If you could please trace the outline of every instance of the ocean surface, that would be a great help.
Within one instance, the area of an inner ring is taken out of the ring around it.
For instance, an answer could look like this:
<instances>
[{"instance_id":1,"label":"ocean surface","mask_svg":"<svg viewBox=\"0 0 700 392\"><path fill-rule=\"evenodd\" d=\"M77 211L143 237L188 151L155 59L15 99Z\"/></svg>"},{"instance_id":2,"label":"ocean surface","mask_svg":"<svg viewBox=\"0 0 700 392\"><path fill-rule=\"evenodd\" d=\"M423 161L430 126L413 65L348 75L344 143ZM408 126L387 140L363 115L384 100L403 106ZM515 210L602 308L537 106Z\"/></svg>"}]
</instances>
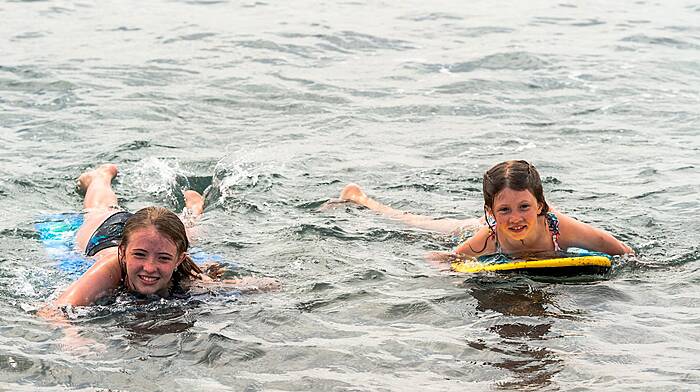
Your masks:
<instances>
[{"instance_id":1,"label":"ocean surface","mask_svg":"<svg viewBox=\"0 0 700 392\"><path fill-rule=\"evenodd\" d=\"M700 390L700 2L694 1L329 1L126 0L113 2L62 0L0 2L0 391L501 391L672 391ZM197 247L221 259L229 276L276 277L282 284L281 291L261 294L217 292L188 299L148 302L117 298L113 303L74 311L66 324L48 322L34 313L72 281L43 247L33 225L48 214L81 212L82 206L74 181L82 172L105 162L117 163L121 172L113 184L123 206L131 211L153 203L181 210L183 189L204 191L208 200ZM611 232L636 250L637 257L617 260L610 275L574 280L535 279L516 275L462 275L440 271L425 261L426 252L450 249L446 236L405 226L352 205L321 209L348 182L360 183L370 196L400 209L440 217L467 218L482 214L481 176L492 164L511 159L527 159L541 172L548 201L562 211Z\"/></svg>"}]
</instances>

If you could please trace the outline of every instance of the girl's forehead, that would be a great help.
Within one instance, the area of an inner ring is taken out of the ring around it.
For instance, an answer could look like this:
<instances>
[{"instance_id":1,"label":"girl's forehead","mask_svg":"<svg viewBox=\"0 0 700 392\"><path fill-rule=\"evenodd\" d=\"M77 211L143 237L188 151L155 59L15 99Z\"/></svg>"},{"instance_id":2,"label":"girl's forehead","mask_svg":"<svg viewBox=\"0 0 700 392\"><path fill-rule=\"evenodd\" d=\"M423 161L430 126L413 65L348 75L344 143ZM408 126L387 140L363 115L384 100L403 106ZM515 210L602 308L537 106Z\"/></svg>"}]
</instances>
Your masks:
<instances>
[{"instance_id":1,"label":"girl's forehead","mask_svg":"<svg viewBox=\"0 0 700 392\"><path fill-rule=\"evenodd\" d=\"M174 240L164 233L160 231L154 226L147 226L145 227L139 228L130 233L128 241L131 244L138 242L165 242L177 248L177 246Z\"/></svg>"},{"instance_id":2,"label":"girl's forehead","mask_svg":"<svg viewBox=\"0 0 700 392\"><path fill-rule=\"evenodd\" d=\"M515 190L511 188L506 187L497 193L494 198L494 203L504 203L524 201L536 201L536 197L534 195L529 189L521 190Z\"/></svg>"}]
</instances>

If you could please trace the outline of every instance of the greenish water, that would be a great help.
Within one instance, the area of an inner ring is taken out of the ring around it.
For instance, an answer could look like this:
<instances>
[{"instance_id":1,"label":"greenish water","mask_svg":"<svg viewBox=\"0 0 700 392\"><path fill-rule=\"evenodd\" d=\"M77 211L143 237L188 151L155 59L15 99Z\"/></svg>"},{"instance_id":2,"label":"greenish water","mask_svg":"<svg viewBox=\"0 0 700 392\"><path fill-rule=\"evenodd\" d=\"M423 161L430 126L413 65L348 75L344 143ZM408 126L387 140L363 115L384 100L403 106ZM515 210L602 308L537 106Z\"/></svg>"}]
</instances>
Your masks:
<instances>
[{"instance_id":1,"label":"greenish water","mask_svg":"<svg viewBox=\"0 0 700 392\"><path fill-rule=\"evenodd\" d=\"M700 89L700 5L685 1L573 3L538 1L520 4L484 2L303 2L157 1L146 2L0 1L0 212L0 390L178 390L393 391L416 390L693 390L700 381L697 302L699 297ZM226 260L234 274L272 276L284 283L281 292L238 296L220 294L188 300L141 304L128 301L80 312L70 324L86 342L79 351L64 346L64 329L36 317L33 311L72 281L49 259L32 226L39 216L82 209L73 182L82 171L108 161L118 164L121 172L114 185L123 206L132 210L154 203L180 209L184 187L206 190L208 198L199 247ZM549 203L583 221L605 228L635 248L639 257L619 263L608 278L590 281L535 281L521 276L465 276L440 272L424 261L425 252L447 247L444 237L404 226L351 206L322 211L317 208L349 182L361 183L369 194L398 208L442 217L472 217L481 212L480 177L489 166L506 159L528 159L540 169Z\"/></svg>"}]
</instances>

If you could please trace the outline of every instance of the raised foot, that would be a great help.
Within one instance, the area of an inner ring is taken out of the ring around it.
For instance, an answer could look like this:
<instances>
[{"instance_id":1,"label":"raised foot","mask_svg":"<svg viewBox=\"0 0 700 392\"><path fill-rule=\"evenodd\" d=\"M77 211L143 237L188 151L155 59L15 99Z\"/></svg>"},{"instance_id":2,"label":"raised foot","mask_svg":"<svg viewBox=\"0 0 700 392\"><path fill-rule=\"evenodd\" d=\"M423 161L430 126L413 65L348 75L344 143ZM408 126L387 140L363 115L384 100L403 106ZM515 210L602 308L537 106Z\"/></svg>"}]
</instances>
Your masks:
<instances>
[{"instance_id":1,"label":"raised foot","mask_svg":"<svg viewBox=\"0 0 700 392\"><path fill-rule=\"evenodd\" d=\"M78 179L76 185L79 192L84 194L90 186L95 180L102 180L110 183L112 179L116 177L118 173L117 165L113 164L104 164L92 170L87 171L81 174Z\"/></svg>"},{"instance_id":2,"label":"raised foot","mask_svg":"<svg viewBox=\"0 0 700 392\"><path fill-rule=\"evenodd\" d=\"M204 207L204 199L202 195L195 191L191 190L187 190L183 193L185 201L185 207L191 210L194 216L201 215L203 211Z\"/></svg>"},{"instance_id":3,"label":"raised foot","mask_svg":"<svg viewBox=\"0 0 700 392\"><path fill-rule=\"evenodd\" d=\"M344 187L341 191L339 198L330 199L321 206L318 210L328 210L343 204L350 202L358 204L362 204L363 201L366 200L366 195L358 185L353 183L350 183Z\"/></svg>"},{"instance_id":4,"label":"raised foot","mask_svg":"<svg viewBox=\"0 0 700 392\"><path fill-rule=\"evenodd\" d=\"M366 198L366 195L358 185L353 183L350 183L344 187L341 191L339 198L342 201L349 201L357 203L361 203L362 199Z\"/></svg>"}]
</instances>

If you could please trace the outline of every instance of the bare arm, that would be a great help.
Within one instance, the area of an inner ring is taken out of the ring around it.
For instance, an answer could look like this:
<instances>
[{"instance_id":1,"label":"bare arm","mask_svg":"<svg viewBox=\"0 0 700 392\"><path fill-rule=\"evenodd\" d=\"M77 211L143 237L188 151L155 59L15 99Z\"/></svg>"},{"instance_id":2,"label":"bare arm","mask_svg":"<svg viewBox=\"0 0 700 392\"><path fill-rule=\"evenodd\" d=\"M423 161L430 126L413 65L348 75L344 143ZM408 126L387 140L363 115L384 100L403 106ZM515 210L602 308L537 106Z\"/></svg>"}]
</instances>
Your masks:
<instances>
[{"instance_id":1,"label":"bare arm","mask_svg":"<svg viewBox=\"0 0 700 392\"><path fill-rule=\"evenodd\" d=\"M94 304L97 299L109 294L119 287L121 279L121 272L116 255L99 260L94 264L77 280L70 285L59 297L54 303L55 306L63 306L67 305L78 306L85 306Z\"/></svg>"},{"instance_id":2,"label":"bare arm","mask_svg":"<svg viewBox=\"0 0 700 392\"><path fill-rule=\"evenodd\" d=\"M564 249L571 247L576 247L588 250L601 252L612 255L634 254L634 252L630 247L618 240L609 233L603 230L579 221L564 214L558 212L556 213L560 223L560 246Z\"/></svg>"},{"instance_id":3,"label":"bare arm","mask_svg":"<svg viewBox=\"0 0 700 392\"><path fill-rule=\"evenodd\" d=\"M199 288L208 290L210 289L214 290L218 289L225 290L236 290L245 293L266 292L280 290L281 284L276 279L264 277L244 277L236 279L225 279L221 280L213 279L206 275L202 275L202 279L198 280L192 280L188 283L190 288Z\"/></svg>"},{"instance_id":4,"label":"bare arm","mask_svg":"<svg viewBox=\"0 0 700 392\"><path fill-rule=\"evenodd\" d=\"M474 257L486 254L492 254L496 252L496 248L495 243L491 237L491 230L487 227L482 227L471 237L458 246L453 252L461 256Z\"/></svg>"},{"instance_id":5,"label":"bare arm","mask_svg":"<svg viewBox=\"0 0 700 392\"><path fill-rule=\"evenodd\" d=\"M75 306L93 305L97 299L108 294L119 286L121 275L116 256L105 258L97 262L76 281L71 284L59 297L56 301L38 310L37 315L49 321L63 330L65 335L62 339L62 347L72 352L86 355L105 350L105 346L91 339L82 337L78 329L68 322L64 313L59 307L68 305Z\"/></svg>"},{"instance_id":6,"label":"bare arm","mask_svg":"<svg viewBox=\"0 0 700 392\"><path fill-rule=\"evenodd\" d=\"M448 270L451 268L450 264L457 261L464 261L464 257L473 258L486 254L492 254L496 252L496 248L495 243L491 237L489 228L482 226L475 234L459 245L451 252L447 251L431 252L426 255L427 261L441 269Z\"/></svg>"}]
</instances>

